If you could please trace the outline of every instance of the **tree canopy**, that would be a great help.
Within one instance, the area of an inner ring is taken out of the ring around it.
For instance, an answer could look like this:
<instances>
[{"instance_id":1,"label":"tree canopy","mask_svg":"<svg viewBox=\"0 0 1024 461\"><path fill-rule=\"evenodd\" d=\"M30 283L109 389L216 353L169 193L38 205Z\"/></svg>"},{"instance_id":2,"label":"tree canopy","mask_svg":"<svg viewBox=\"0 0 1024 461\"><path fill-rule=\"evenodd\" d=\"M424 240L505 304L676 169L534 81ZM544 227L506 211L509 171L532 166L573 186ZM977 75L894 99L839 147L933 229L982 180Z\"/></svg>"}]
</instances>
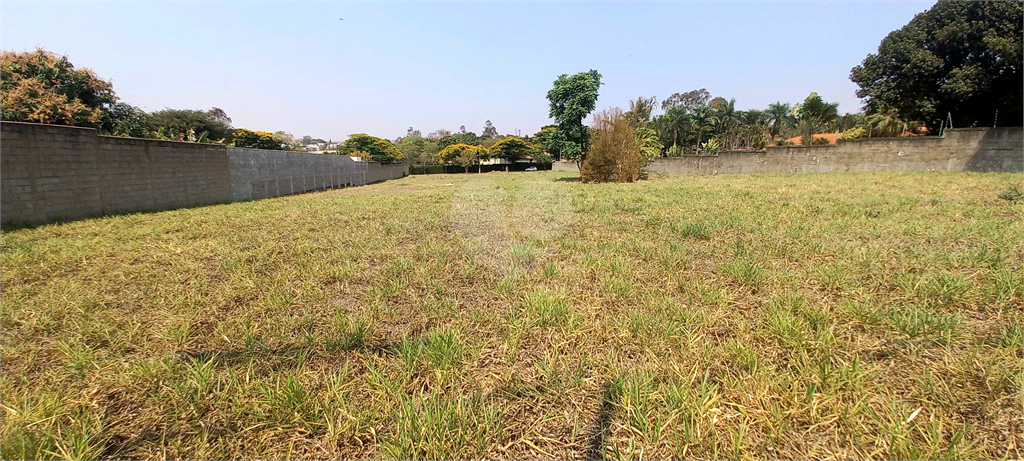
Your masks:
<instances>
[{"instance_id":1,"label":"tree canopy","mask_svg":"<svg viewBox=\"0 0 1024 461\"><path fill-rule=\"evenodd\" d=\"M476 145L480 145L483 139L475 134L474 132L467 132L463 131L458 133L445 135L439 139L438 144L439 149L443 149L449 145L463 143L461 144Z\"/></svg>"},{"instance_id":2,"label":"tree canopy","mask_svg":"<svg viewBox=\"0 0 1024 461\"><path fill-rule=\"evenodd\" d=\"M793 114L803 125L804 134L803 145L809 145L814 133L818 132L829 124L835 121L838 117L837 109L838 103L827 103L815 92L811 92L804 102L796 105L792 110Z\"/></svg>"},{"instance_id":3,"label":"tree canopy","mask_svg":"<svg viewBox=\"0 0 1024 461\"><path fill-rule=\"evenodd\" d=\"M512 136L508 136L495 143L489 150L489 156L494 157L512 159L519 159L531 155L535 148L520 138Z\"/></svg>"},{"instance_id":4,"label":"tree canopy","mask_svg":"<svg viewBox=\"0 0 1024 461\"><path fill-rule=\"evenodd\" d=\"M438 146L437 142L416 134L401 138L397 145L398 149L404 153L408 163L421 165L426 164L436 164L437 160Z\"/></svg>"},{"instance_id":5,"label":"tree canopy","mask_svg":"<svg viewBox=\"0 0 1024 461\"><path fill-rule=\"evenodd\" d=\"M276 139L273 133L243 129L236 129L233 134L234 136L234 146L239 147L274 150L281 150L285 148L278 139Z\"/></svg>"},{"instance_id":6,"label":"tree canopy","mask_svg":"<svg viewBox=\"0 0 1024 461\"><path fill-rule=\"evenodd\" d=\"M86 68L76 69L65 56L58 56L41 48L33 52L17 53L4 51L0 57L0 116L3 120L89 127L98 127L104 119L104 114L117 100L111 84L101 79L92 71Z\"/></svg>"},{"instance_id":7,"label":"tree canopy","mask_svg":"<svg viewBox=\"0 0 1024 461\"><path fill-rule=\"evenodd\" d=\"M1024 40L1022 2L990 2L940 1L927 11L918 14L904 27L891 33L881 42L877 54L871 54L851 71L851 80L860 86L857 96L865 99L868 114L883 113L895 108L902 120L921 120L934 129L951 113L955 126L1020 126L1022 122L1022 44Z\"/></svg>"},{"instance_id":8,"label":"tree canopy","mask_svg":"<svg viewBox=\"0 0 1024 461\"><path fill-rule=\"evenodd\" d=\"M583 119L595 109L601 76L595 69L573 75L562 74L555 81L552 89L546 94L550 104L549 117L554 118L558 128L556 133L549 138L546 149L562 158L581 162L585 157L590 144L589 131L583 124Z\"/></svg>"},{"instance_id":9,"label":"tree canopy","mask_svg":"<svg viewBox=\"0 0 1024 461\"><path fill-rule=\"evenodd\" d=\"M491 121L487 120L481 136L483 138L494 138L498 137L498 133L496 127L494 127Z\"/></svg>"},{"instance_id":10,"label":"tree canopy","mask_svg":"<svg viewBox=\"0 0 1024 461\"><path fill-rule=\"evenodd\" d=\"M166 109L149 114L148 121L150 130L170 139L180 139L190 132L198 136L206 133L208 140L215 141L226 139L232 135L231 120L222 109L214 107L207 111L193 110Z\"/></svg>"},{"instance_id":11,"label":"tree canopy","mask_svg":"<svg viewBox=\"0 0 1024 461\"><path fill-rule=\"evenodd\" d=\"M438 155L441 163L454 163L465 168L467 172L470 165L479 165L480 160L487 157L488 153L487 149L481 146L462 143L455 143L447 146L441 150Z\"/></svg>"},{"instance_id":12,"label":"tree canopy","mask_svg":"<svg viewBox=\"0 0 1024 461\"><path fill-rule=\"evenodd\" d=\"M652 110L655 106L656 99L655 95L648 98L639 97L635 100L630 100L630 110L624 114L628 122L635 127L640 127L645 126L650 122Z\"/></svg>"},{"instance_id":13,"label":"tree canopy","mask_svg":"<svg viewBox=\"0 0 1024 461\"><path fill-rule=\"evenodd\" d=\"M711 97L710 93L706 89L702 88L698 90L694 90L684 93L675 93L661 103L662 110L666 110L671 107L675 107L687 109L692 109L695 107L707 104Z\"/></svg>"},{"instance_id":14,"label":"tree canopy","mask_svg":"<svg viewBox=\"0 0 1024 461\"><path fill-rule=\"evenodd\" d=\"M137 107L121 102L116 102L103 112L101 119L97 127L98 133L141 138L147 138L151 136L151 132L149 128L149 114Z\"/></svg>"},{"instance_id":15,"label":"tree canopy","mask_svg":"<svg viewBox=\"0 0 1024 461\"><path fill-rule=\"evenodd\" d=\"M362 133L350 135L340 148L339 153L352 156L359 156L368 161L374 161L383 164L388 164L397 163L404 158L404 153L387 140Z\"/></svg>"}]
</instances>

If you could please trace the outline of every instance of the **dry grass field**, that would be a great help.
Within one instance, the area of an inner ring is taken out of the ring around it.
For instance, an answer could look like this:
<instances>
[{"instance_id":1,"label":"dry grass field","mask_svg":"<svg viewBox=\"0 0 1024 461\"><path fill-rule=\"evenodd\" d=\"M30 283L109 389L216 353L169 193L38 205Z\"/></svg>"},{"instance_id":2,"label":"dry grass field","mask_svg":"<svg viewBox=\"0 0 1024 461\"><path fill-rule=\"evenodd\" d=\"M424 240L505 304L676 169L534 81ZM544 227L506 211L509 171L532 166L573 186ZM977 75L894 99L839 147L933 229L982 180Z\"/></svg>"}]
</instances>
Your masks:
<instances>
[{"instance_id":1,"label":"dry grass field","mask_svg":"<svg viewBox=\"0 0 1024 461\"><path fill-rule=\"evenodd\" d=\"M366 459L825 458L1023 458L1024 435L1022 408L1024 249L1023 202L999 198L1003 191L1024 181L1022 174L896 173L656 177L636 184L580 184L564 172L416 176L369 186L257 201L6 230L0 235L0 458Z\"/></svg>"}]
</instances>

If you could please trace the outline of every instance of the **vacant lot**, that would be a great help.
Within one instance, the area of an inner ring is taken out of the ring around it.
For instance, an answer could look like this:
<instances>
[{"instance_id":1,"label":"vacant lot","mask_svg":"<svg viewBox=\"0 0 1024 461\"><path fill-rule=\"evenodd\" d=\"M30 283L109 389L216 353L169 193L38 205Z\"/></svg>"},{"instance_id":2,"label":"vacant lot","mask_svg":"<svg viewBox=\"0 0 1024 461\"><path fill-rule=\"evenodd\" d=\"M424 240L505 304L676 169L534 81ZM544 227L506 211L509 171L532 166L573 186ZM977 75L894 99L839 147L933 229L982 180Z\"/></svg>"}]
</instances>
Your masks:
<instances>
[{"instance_id":1,"label":"vacant lot","mask_svg":"<svg viewBox=\"0 0 1024 461\"><path fill-rule=\"evenodd\" d=\"M1024 181L1021 174L859 174L660 177L637 184L587 185L558 173L417 176L370 186L221 206L116 217L2 232L1 445L3 458L600 458L1022 458L1022 410L1022 202L1001 199L1000 193Z\"/></svg>"}]
</instances>

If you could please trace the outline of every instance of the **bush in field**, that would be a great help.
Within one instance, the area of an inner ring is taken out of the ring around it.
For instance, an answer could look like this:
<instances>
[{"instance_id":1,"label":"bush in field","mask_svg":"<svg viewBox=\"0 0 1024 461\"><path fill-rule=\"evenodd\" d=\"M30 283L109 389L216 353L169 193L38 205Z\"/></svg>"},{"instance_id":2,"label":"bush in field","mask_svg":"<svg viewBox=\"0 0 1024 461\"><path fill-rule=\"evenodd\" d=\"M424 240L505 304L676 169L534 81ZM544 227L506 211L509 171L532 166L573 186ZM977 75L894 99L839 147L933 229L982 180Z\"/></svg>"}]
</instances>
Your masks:
<instances>
[{"instance_id":1,"label":"bush in field","mask_svg":"<svg viewBox=\"0 0 1024 461\"><path fill-rule=\"evenodd\" d=\"M633 126L628 121L621 109L615 108L596 113L590 131L591 148L581 167L581 179L585 182L633 182L640 179L641 169L644 164L644 157Z\"/></svg>"}]
</instances>

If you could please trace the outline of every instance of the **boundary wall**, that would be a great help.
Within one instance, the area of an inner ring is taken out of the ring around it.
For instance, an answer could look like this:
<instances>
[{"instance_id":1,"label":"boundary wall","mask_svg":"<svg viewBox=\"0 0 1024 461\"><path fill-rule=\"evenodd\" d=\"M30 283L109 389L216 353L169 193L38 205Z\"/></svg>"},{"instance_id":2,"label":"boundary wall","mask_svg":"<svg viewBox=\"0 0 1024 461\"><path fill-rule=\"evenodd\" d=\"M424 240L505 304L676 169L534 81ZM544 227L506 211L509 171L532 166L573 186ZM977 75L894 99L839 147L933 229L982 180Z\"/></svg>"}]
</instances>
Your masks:
<instances>
[{"instance_id":1,"label":"boundary wall","mask_svg":"<svg viewBox=\"0 0 1024 461\"><path fill-rule=\"evenodd\" d=\"M716 156L695 156L656 159L647 166L648 172L654 174L706 174L781 173L803 173L889 171L905 172L930 171L1024 172L1024 130L1020 127L972 128L947 130L942 137L911 137L846 140L840 139L836 145L800 147L772 147L758 151L725 151ZM574 162L555 162L555 171L579 171Z\"/></svg>"},{"instance_id":2,"label":"boundary wall","mask_svg":"<svg viewBox=\"0 0 1024 461\"><path fill-rule=\"evenodd\" d=\"M381 165L375 162L357 162L342 156L237 148L218 145L104 136L89 128L10 122L1 122L0 127L0 222L33 225L115 214L173 209L272 197L323 189L361 185L409 175L408 165Z\"/></svg>"}]
</instances>

